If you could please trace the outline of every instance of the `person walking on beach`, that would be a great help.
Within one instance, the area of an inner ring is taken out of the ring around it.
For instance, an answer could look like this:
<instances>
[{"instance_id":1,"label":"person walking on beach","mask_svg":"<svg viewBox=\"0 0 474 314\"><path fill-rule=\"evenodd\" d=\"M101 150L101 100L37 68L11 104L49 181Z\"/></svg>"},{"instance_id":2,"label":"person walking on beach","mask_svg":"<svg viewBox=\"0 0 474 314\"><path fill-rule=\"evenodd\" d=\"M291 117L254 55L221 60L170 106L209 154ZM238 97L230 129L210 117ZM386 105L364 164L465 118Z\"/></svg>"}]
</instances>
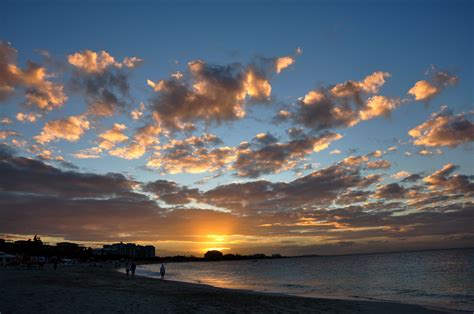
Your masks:
<instances>
[{"instance_id":1,"label":"person walking on beach","mask_svg":"<svg viewBox=\"0 0 474 314\"><path fill-rule=\"evenodd\" d=\"M126 264L126 276L128 277L129 276L130 268L130 264L128 261Z\"/></svg>"},{"instance_id":2,"label":"person walking on beach","mask_svg":"<svg viewBox=\"0 0 474 314\"><path fill-rule=\"evenodd\" d=\"M131 266L131 271L132 277L134 277L136 268L136 264L134 263L132 263Z\"/></svg>"},{"instance_id":3,"label":"person walking on beach","mask_svg":"<svg viewBox=\"0 0 474 314\"><path fill-rule=\"evenodd\" d=\"M165 274L165 267L163 263L162 264L160 268L160 272L161 278L163 281Z\"/></svg>"}]
</instances>

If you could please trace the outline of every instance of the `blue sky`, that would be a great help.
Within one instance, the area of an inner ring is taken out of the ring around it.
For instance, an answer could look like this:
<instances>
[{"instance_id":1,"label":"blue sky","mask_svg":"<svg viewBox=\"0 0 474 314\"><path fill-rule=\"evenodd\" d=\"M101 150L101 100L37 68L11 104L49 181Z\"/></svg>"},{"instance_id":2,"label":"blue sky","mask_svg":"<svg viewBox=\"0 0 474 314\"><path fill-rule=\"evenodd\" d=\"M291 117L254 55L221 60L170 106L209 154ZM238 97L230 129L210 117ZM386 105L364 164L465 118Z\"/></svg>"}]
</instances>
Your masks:
<instances>
[{"instance_id":1,"label":"blue sky","mask_svg":"<svg viewBox=\"0 0 474 314\"><path fill-rule=\"evenodd\" d=\"M377 158L388 161L391 165L374 171L361 168L363 175L381 173L380 181L367 189L373 192L387 184L399 182L392 175L402 172L427 176L449 164L454 164L463 175L474 175L471 137L466 131L454 129L458 120L472 122L473 94L473 5L471 1L261 1L202 1L198 2L104 1L7 1L0 4L0 39L18 52L16 66L25 70L28 60L34 61L50 73L46 80L63 85L68 100L53 110L41 111L26 105L22 92L32 86L12 85L16 90L0 105L0 118L10 118L10 123L2 124L2 131L18 132L13 136L7 136L1 141L17 150L20 155L35 158L59 168L57 157L78 167L75 171L100 174L119 173L142 183L165 180L203 192L235 182L245 183L264 179L274 183L289 182L342 162L348 156L364 156L378 150L383 154ZM153 111L163 113L156 97L162 97L163 91L153 91L146 81L170 80L170 74L179 71L184 74L184 82L192 77L188 62L201 59L207 66L239 64L250 68L265 61L272 64L285 55L291 57L294 62L280 73L265 70L264 79L271 83L271 95L264 100L246 98L244 105L247 116L218 122L212 119L192 119L197 129L190 133L173 131L169 136L159 135L161 148L146 147L146 152L136 158L130 159L111 156L111 149L101 151L99 158L85 159L74 156L78 151L97 146L98 136L113 127L114 123L125 125L127 140L116 144L115 148L129 144L138 128L153 124ZM219 167L192 173L171 173L164 168L147 168L147 163L158 150L163 154L158 159L167 159L163 146L173 141L209 133L214 134L222 141L216 147L231 147L237 155L243 151L239 144L246 141L257 145L254 138L259 133L272 133L282 145L291 141L286 132L291 127L302 128L307 139L322 135L324 131L339 133L343 138L329 141L329 148L297 156L296 164L271 165L272 169L253 176L242 174L236 163L226 162ZM390 111L350 126L334 126L323 130L300 124L295 117L278 124L272 121L278 110L288 110L296 117L303 108L302 99L311 91L326 90L348 81L361 82L371 74L379 71L389 73L376 91L362 95L365 107L370 97L380 95L396 103ZM87 50L96 53L104 51L118 62L127 57L138 57L141 63L128 69L124 65L112 71L125 73L129 89L127 105L111 115L99 117L88 114L87 95L84 90L71 88L71 80L88 77L69 62L67 57ZM64 140L60 136L39 145L36 139L48 122L83 115L90 125L77 140ZM433 137L431 146L415 144L416 138L407 133L438 115L444 115L443 110L450 110L448 128L459 141L447 142ZM442 72L456 83L441 82L432 96L417 100L407 92L419 81L427 81L434 87L434 78ZM40 114L34 123L22 123L15 118L18 112ZM143 115L137 121L131 118L130 112L138 108L144 103ZM47 51L51 57L46 61L41 55L41 51ZM22 146L13 144L12 139L25 141ZM40 150L53 152L46 159ZM417 154L423 150L429 151L429 155ZM196 182L216 175L204 183ZM341 154L330 154L337 149Z\"/></svg>"}]
</instances>

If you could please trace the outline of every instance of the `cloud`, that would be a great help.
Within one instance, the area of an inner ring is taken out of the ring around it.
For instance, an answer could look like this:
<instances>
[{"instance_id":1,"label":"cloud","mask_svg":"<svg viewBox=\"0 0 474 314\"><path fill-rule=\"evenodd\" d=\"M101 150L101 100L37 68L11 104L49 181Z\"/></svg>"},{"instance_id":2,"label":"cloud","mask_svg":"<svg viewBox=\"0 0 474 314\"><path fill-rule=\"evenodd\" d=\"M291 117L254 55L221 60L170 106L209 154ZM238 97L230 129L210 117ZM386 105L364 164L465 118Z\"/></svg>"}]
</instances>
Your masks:
<instances>
[{"instance_id":1,"label":"cloud","mask_svg":"<svg viewBox=\"0 0 474 314\"><path fill-rule=\"evenodd\" d=\"M93 148L84 149L72 154L75 158L82 159L94 159L101 158L100 154L102 153L102 149L98 147L91 147Z\"/></svg>"},{"instance_id":2,"label":"cloud","mask_svg":"<svg viewBox=\"0 0 474 314\"><path fill-rule=\"evenodd\" d=\"M368 156L349 156L345 158L342 161L343 164L349 166L358 166L369 161L369 160Z\"/></svg>"},{"instance_id":3,"label":"cloud","mask_svg":"<svg viewBox=\"0 0 474 314\"><path fill-rule=\"evenodd\" d=\"M126 146L118 147L109 151L110 155L130 160L131 159L136 159L142 157L147 151L150 146L156 145L160 143L159 137L163 130L160 125L156 123L151 123L137 129L135 133L132 137L130 142Z\"/></svg>"},{"instance_id":4,"label":"cloud","mask_svg":"<svg viewBox=\"0 0 474 314\"><path fill-rule=\"evenodd\" d=\"M112 156L114 156L129 160L139 158L144 155L146 151L144 146L141 145L137 143L132 143L128 145L123 147L118 147L109 151L108 153Z\"/></svg>"},{"instance_id":5,"label":"cloud","mask_svg":"<svg viewBox=\"0 0 474 314\"><path fill-rule=\"evenodd\" d=\"M30 113L24 113L20 112L16 114L16 119L21 122L28 122L33 123L37 121L37 119L38 119L42 117L40 114Z\"/></svg>"},{"instance_id":6,"label":"cloud","mask_svg":"<svg viewBox=\"0 0 474 314\"><path fill-rule=\"evenodd\" d=\"M413 175L409 172L404 170L402 171L400 171L392 175L393 178L398 179L405 179L410 176Z\"/></svg>"},{"instance_id":7,"label":"cloud","mask_svg":"<svg viewBox=\"0 0 474 314\"><path fill-rule=\"evenodd\" d=\"M72 65L79 69L85 72L92 73L102 73L109 67L113 66L119 68L123 67L134 68L143 61L139 58L135 57L126 57L122 63L116 61L115 58L105 51L95 52L90 50L86 50L82 52L77 52L73 54L68 56L68 62Z\"/></svg>"},{"instance_id":8,"label":"cloud","mask_svg":"<svg viewBox=\"0 0 474 314\"><path fill-rule=\"evenodd\" d=\"M414 86L408 91L408 94L413 95L417 101L424 100L428 99L439 93L439 89L432 85L432 84L425 80L421 80L421 81L416 82Z\"/></svg>"},{"instance_id":9,"label":"cloud","mask_svg":"<svg viewBox=\"0 0 474 314\"><path fill-rule=\"evenodd\" d=\"M367 168L370 169L387 169L391 167L391 163L389 161L380 159L379 160L371 161L370 160L367 164Z\"/></svg>"},{"instance_id":10,"label":"cloud","mask_svg":"<svg viewBox=\"0 0 474 314\"><path fill-rule=\"evenodd\" d=\"M8 117L1 117L0 120L0 124L7 125L12 123L12 120Z\"/></svg>"},{"instance_id":11,"label":"cloud","mask_svg":"<svg viewBox=\"0 0 474 314\"><path fill-rule=\"evenodd\" d=\"M282 57L276 58L275 65L275 70L278 74L284 69L288 67L294 63L295 61L295 59L293 57L289 56L286 56Z\"/></svg>"},{"instance_id":12,"label":"cloud","mask_svg":"<svg viewBox=\"0 0 474 314\"><path fill-rule=\"evenodd\" d=\"M132 113L130 113L133 120L138 120L143 116L143 112L145 109L145 105L142 103L140 103L140 105L138 109L135 109L130 112Z\"/></svg>"},{"instance_id":13,"label":"cloud","mask_svg":"<svg viewBox=\"0 0 474 314\"><path fill-rule=\"evenodd\" d=\"M161 147L147 162L147 167L158 169L166 173L174 174L181 173L192 173L215 172L231 162L235 159L235 150L230 147L214 147L222 142L216 135L204 133L202 136L193 136L180 140L173 139Z\"/></svg>"},{"instance_id":14,"label":"cloud","mask_svg":"<svg viewBox=\"0 0 474 314\"><path fill-rule=\"evenodd\" d=\"M423 178L422 177L420 174L413 174L411 175L410 175L403 179L402 182L406 183L407 182L415 182Z\"/></svg>"},{"instance_id":15,"label":"cloud","mask_svg":"<svg viewBox=\"0 0 474 314\"><path fill-rule=\"evenodd\" d=\"M103 197L129 193L135 182L127 179L122 174L114 174L100 175L89 173L69 172L65 172L40 161L23 157L10 157L1 159L0 166L0 173L2 173L0 180L0 190L8 192L19 192L41 194L46 194L51 196L74 197Z\"/></svg>"},{"instance_id":16,"label":"cloud","mask_svg":"<svg viewBox=\"0 0 474 314\"><path fill-rule=\"evenodd\" d=\"M0 229L7 234L25 235L33 233L64 238L71 241L115 241L118 237L124 241L161 241L162 248L177 252L193 250L196 245L200 249L211 241L209 234L221 235L233 252L243 253L278 249L282 252L318 253L323 252L346 252L348 247L354 247L354 253L362 247L368 250L376 250L381 240L380 249L400 245L410 245L428 239L420 248L435 244L447 245L446 235L458 239L472 234L469 223L474 219L472 202L465 198L454 198L456 192L473 188L467 176L454 174L451 165L435 175L445 177L442 190L448 188L449 200L437 194L438 188L425 193L418 188L420 196L413 197L412 188L408 189L396 184L378 186L374 193L370 192L371 185L380 181L380 176L362 176L360 167L338 164L315 171L304 177L288 182L259 181L221 185L204 192L164 180L141 183L119 174L111 173L102 175L75 171L65 171L40 161L17 156L7 147L0 145ZM221 211L190 208L185 207L196 203L214 206ZM404 196L417 203L405 203ZM185 242L187 246L176 249ZM22 221L11 225L10 221Z\"/></svg>"},{"instance_id":17,"label":"cloud","mask_svg":"<svg viewBox=\"0 0 474 314\"><path fill-rule=\"evenodd\" d=\"M445 87L456 85L458 81L457 77L447 72L439 71L435 71L432 78L432 83L426 80L421 80L416 82L414 86L408 91L408 94L414 96L416 101L422 101L429 100L440 93Z\"/></svg>"},{"instance_id":18,"label":"cloud","mask_svg":"<svg viewBox=\"0 0 474 314\"><path fill-rule=\"evenodd\" d=\"M305 208L309 209L315 206L328 206L338 197L339 193L343 192L350 188L364 188L379 181L380 177L376 175L362 176L358 167L347 167L342 164L338 164L319 170L315 171L305 176L287 183L283 182L272 182L261 180L252 182L240 183L235 183L219 186L204 193L200 201L237 212L249 213L280 212L290 212L298 209Z\"/></svg>"},{"instance_id":19,"label":"cloud","mask_svg":"<svg viewBox=\"0 0 474 314\"><path fill-rule=\"evenodd\" d=\"M391 76L389 73L385 72L378 71L373 73L365 78L363 81L349 81L342 83L336 85L330 89L331 94L337 97L344 98L355 98L359 97L363 93L371 94L378 93L379 89L385 84L385 79Z\"/></svg>"},{"instance_id":20,"label":"cloud","mask_svg":"<svg viewBox=\"0 0 474 314\"><path fill-rule=\"evenodd\" d=\"M340 150L336 149L334 151L333 149L330 153L330 154L337 155L342 153Z\"/></svg>"},{"instance_id":21,"label":"cloud","mask_svg":"<svg viewBox=\"0 0 474 314\"><path fill-rule=\"evenodd\" d=\"M144 191L153 193L157 198L163 201L168 204L175 205L183 204L187 204L194 200L198 199L200 192L196 189L190 189L184 186L180 186L173 181L161 180L156 181L147 183L142 188Z\"/></svg>"},{"instance_id":22,"label":"cloud","mask_svg":"<svg viewBox=\"0 0 474 314\"><path fill-rule=\"evenodd\" d=\"M327 132L318 137L307 136L306 134L301 134L293 140L283 143L279 143L276 138L269 134L260 134L255 137L252 144L244 143L238 147L236 152L237 158L232 166L236 171L238 177L247 177L256 178L263 174L278 173L285 170L294 169L304 159L306 155L323 150L328 148L331 142L342 138L342 135L335 133Z\"/></svg>"},{"instance_id":23,"label":"cloud","mask_svg":"<svg viewBox=\"0 0 474 314\"><path fill-rule=\"evenodd\" d=\"M31 61L27 61L27 66L23 69L19 68L16 64L17 51L8 43L0 42L0 101L4 101L14 94L17 89L22 90L26 100L26 104L37 108L41 110L51 110L60 107L66 102L68 98L65 94L63 85L47 80L51 76L45 67Z\"/></svg>"},{"instance_id":24,"label":"cloud","mask_svg":"<svg viewBox=\"0 0 474 314\"><path fill-rule=\"evenodd\" d=\"M8 130L2 131L4 130L0 131L0 140L4 140L10 137L14 136L18 136L19 134L19 133L15 131Z\"/></svg>"},{"instance_id":25,"label":"cloud","mask_svg":"<svg viewBox=\"0 0 474 314\"><path fill-rule=\"evenodd\" d=\"M44 126L40 134L34 137L36 141L42 144L49 143L47 142L63 139L71 142L75 142L79 140L86 130L90 129L90 124L85 115L78 115L76 116L72 116L62 119L48 121Z\"/></svg>"},{"instance_id":26,"label":"cloud","mask_svg":"<svg viewBox=\"0 0 474 314\"><path fill-rule=\"evenodd\" d=\"M455 115L448 109L444 105L440 112L433 114L429 120L410 130L408 134L414 138L414 144L419 146L436 147L445 146L453 148L466 143L474 141L474 123L467 118L473 114L471 113L462 113Z\"/></svg>"},{"instance_id":27,"label":"cloud","mask_svg":"<svg viewBox=\"0 0 474 314\"><path fill-rule=\"evenodd\" d=\"M444 153L439 149L433 150L435 151L424 149L417 151L418 154L423 156L427 156L435 154L440 155Z\"/></svg>"},{"instance_id":28,"label":"cloud","mask_svg":"<svg viewBox=\"0 0 474 314\"><path fill-rule=\"evenodd\" d=\"M99 135L100 142L99 143L99 148L106 149L108 150L112 148L118 143L128 140L128 136L127 136L122 132L127 128L124 124L114 123L113 128Z\"/></svg>"},{"instance_id":29,"label":"cloud","mask_svg":"<svg viewBox=\"0 0 474 314\"><path fill-rule=\"evenodd\" d=\"M394 110L400 105L400 101L398 100L386 98L386 97L377 95L370 98L368 100L365 107L359 112L360 119L365 120L372 119L379 116L383 116L388 117L391 113Z\"/></svg>"},{"instance_id":30,"label":"cloud","mask_svg":"<svg viewBox=\"0 0 474 314\"><path fill-rule=\"evenodd\" d=\"M164 127L174 130L179 129L182 124L200 121L208 123L219 123L243 118L246 113L246 106L251 103L268 101L271 95L271 86L269 82L270 71L265 68L266 59L261 61L262 65L256 63L247 65L236 63L225 65L210 64L200 60L195 60L188 63L188 75L185 75L186 79L173 77L169 80L161 80L157 82L148 79L147 83L156 93L152 99L150 108L162 122ZM275 63L277 59L271 59Z\"/></svg>"},{"instance_id":31,"label":"cloud","mask_svg":"<svg viewBox=\"0 0 474 314\"><path fill-rule=\"evenodd\" d=\"M409 192L405 188L397 183L393 183L384 185L378 187L374 195L375 198L392 199L400 199L405 197L405 195Z\"/></svg>"},{"instance_id":32,"label":"cloud","mask_svg":"<svg viewBox=\"0 0 474 314\"><path fill-rule=\"evenodd\" d=\"M447 193L464 193L465 198L474 194L474 184L469 176L458 174L453 174L459 167L451 163L449 163L444 165L441 169L436 171L430 175L426 176L423 180L429 187L432 190L439 190L446 194Z\"/></svg>"},{"instance_id":33,"label":"cloud","mask_svg":"<svg viewBox=\"0 0 474 314\"><path fill-rule=\"evenodd\" d=\"M141 63L141 59L135 57L129 58L125 58L123 62L117 62L114 57L104 51L97 52L86 50L81 52L77 52L68 56L68 61L74 70L70 85L72 90L84 95L89 108L87 113L101 117L109 117L115 114L118 110L122 110L130 104L131 100L128 78L130 73L125 69L132 69Z\"/></svg>"},{"instance_id":34,"label":"cloud","mask_svg":"<svg viewBox=\"0 0 474 314\"><path fill-rule=\"evenodd\" d=\"M318 90L309 91L305 96L300 98L295 110L287 116L293 118L294 122L305 126L314 130L322 130L332 128L345 128L354 126L363 120L368 120L380 116L388 116L401 102L398 100L376 95L366 99L367 95L377 93L384 83L386 78L391 74L384 72L375 72L361 81L349 81L327 88L323 87Z\"/></svg>"}]
</instances>

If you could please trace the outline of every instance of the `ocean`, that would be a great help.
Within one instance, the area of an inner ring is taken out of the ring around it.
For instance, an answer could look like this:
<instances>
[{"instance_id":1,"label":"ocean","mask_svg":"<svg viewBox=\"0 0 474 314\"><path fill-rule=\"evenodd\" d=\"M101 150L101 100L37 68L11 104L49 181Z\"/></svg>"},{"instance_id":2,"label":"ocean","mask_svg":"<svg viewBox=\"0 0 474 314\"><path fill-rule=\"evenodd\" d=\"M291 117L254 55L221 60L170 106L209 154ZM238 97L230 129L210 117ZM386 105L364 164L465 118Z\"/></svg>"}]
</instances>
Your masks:
<instances>
[{"instance_id":1,"label":"ocean","mask_svg":"<svg viewBox=\"0 0 474 314\"><path fill-rule=\"evenodd\" d=\"M234 261L174 263L166 264L166 279L195 283L201 283L223 288L244 289L263 292L271 292L310 297L378 300L402 302L456 310L474 311L474 249L452 249L447 250L335 256L301 257L277 259ZM159 277L159 264L138 266L136 274L149 277Z\"/></svg>"}]
</instances>

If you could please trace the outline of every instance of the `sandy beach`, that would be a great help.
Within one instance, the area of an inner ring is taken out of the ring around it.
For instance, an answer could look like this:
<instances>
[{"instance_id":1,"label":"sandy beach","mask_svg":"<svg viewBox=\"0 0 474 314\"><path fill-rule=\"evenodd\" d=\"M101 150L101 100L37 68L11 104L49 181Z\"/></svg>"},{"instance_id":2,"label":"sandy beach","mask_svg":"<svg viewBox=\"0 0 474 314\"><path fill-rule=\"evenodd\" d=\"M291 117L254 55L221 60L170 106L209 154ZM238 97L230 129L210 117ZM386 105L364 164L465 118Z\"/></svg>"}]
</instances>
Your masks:
<instances>
[{"instance_id":1,"label":"sandy beach","mask_svg":"<svg viewBox=\"0 0 474 314\"><path fill-rule=\"evenodd\" d=\"M0 313L158 313L310 313L437 313L437 311L419 306L384 302L361 301L306 298L217 288L205 285L192 284L168 280L161 280L141 277L129 278L112 268L81 266L62 266L55 272L49 264L42 270L32 270L8 268L0 268Z\"/></svg>"}]
</instances>

